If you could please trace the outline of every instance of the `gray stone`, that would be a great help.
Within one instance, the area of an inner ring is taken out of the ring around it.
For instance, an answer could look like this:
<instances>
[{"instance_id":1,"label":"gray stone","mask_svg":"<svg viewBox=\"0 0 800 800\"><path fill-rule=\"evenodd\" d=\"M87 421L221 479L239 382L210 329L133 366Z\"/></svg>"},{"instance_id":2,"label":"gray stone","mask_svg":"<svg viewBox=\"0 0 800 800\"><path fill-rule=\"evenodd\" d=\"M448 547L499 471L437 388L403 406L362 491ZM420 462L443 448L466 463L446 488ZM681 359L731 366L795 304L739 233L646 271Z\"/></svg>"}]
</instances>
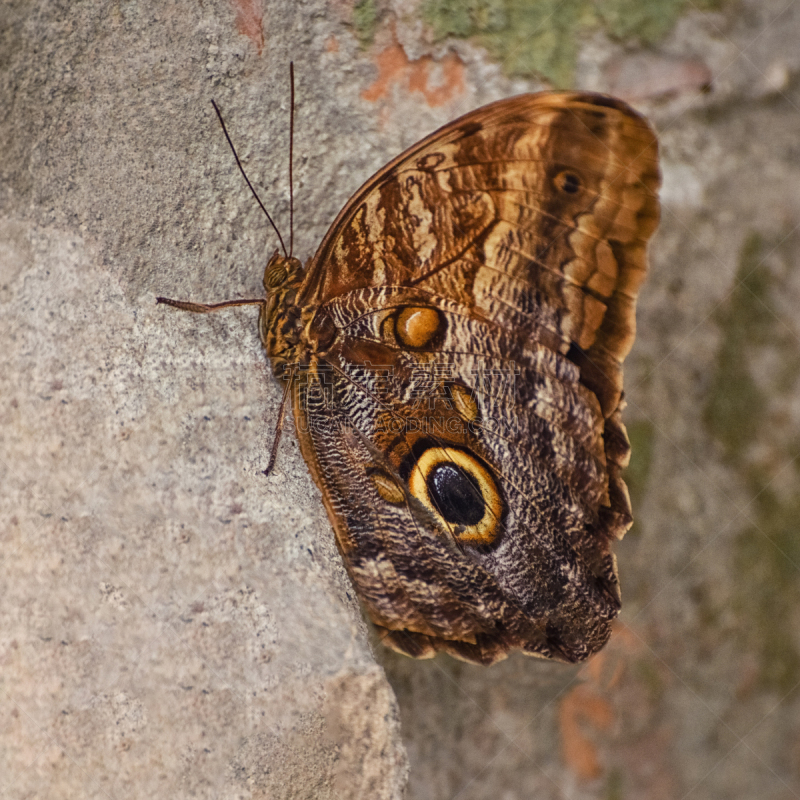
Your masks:
<instances>
[{"instance_id":1,"label":"gray stone","mask_svg":"<svg viewBox=\"0 0 800 800\"><path fill-rule=\"evenodd\" d=\"M628 420L635 446L631 480L637 523L618 549L625 606L609 647L584 667L567 667L514 656L488 670L441 657L424 663L400 658L373 641L340 561L322 503L287 425L274 475L264 478L281 392L265 364L252 307L199 317L154 305L156 294L205 301L261 296L263 267L278 243L239 176L209 101L220 105L248 173L288 239L288 61L296 60L295 254L306 260L349 195L389 158L441 124L480 104L539 84L505 77L476 41L433 41L416 4L389 3L371 42L360 42L350 3L317 0L230 4L11 0L0 7L0 235L0 711L0 793L5 797L401 798L410 800L552 798L785 798L800 794L799 496L800 405L798 88L800 17L796 3L751 0L685 16L647 64L705 63L712 73L712 91L647 97L660 76L632 89L660 131L665 175L664 216L640 304L638 341L627 365ZM577 73L583 87L603 90L607 66L637 48L596 31L585 40ZM422 93L409 84L410 74L428 76Z\"/></svg>"}]
</instances>

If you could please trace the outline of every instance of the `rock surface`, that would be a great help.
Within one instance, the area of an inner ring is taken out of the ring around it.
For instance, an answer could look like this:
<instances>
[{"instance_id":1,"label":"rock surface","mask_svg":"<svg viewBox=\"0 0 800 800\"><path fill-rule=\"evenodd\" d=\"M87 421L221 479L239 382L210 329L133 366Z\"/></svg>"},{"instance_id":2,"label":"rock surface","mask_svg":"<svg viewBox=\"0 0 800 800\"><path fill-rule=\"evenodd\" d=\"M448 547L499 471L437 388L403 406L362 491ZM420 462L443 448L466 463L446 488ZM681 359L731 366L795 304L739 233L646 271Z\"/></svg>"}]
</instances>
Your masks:
<instances>
[{"instance_id":1,"label":"rock surface","mask_svg":"<svg viewBox=\"0 0 800 800\"><path fill-rule=\"evenodd\" d=\"M209 102L222 107L243 162L285 235L288 230L288 61L297 65L295 254L307 259L347 197L386 160L439 125L479 104L539 85L506 77L475 42L431 37L417 4L232 0L226 4L9 1L0 10L0 296L0 698L0 792L4 797L441 798L788 798L800 795L800 470L800 325L800 171L798 154L800 10L793 2L745 0L712 13L690 12L657 47L614 41L601 31L582 39L575 72L579 86L603 90L619 75L661 132L665 218L652 248L652 273L640 303L638 340L625 372L634 458L629 476L638 522L618 548L625 608L609 647L585 666L572 668L517 657L485 670L444 658L419 663L394 656L372 640L334 546L321 499L288 431L272 478L263 477L281 392L265 366L252 308L201 317L156 307L155 294L208 301L260 295L263 266L277 243L242 183Z\"/></svg>"}]
</instances>

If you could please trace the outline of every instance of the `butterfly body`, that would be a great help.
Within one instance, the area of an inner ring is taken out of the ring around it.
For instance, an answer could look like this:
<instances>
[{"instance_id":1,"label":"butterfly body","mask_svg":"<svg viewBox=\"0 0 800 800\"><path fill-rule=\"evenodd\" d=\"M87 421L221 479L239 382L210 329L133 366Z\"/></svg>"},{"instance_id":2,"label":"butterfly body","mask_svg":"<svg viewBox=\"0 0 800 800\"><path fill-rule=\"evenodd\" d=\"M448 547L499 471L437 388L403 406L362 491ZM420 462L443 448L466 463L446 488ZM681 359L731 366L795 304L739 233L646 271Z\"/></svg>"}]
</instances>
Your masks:
<instances>
[{"instance_id":1,"label":"butterfly body","mask_svg":"<svg viewBox=\"0 0 800 800\"><path fill-rule=\"evenodd\" d=\"M396 158L361 188L341 212L303 272L297 260L276 254L267 265L260 331L275 374L288 384L301 450L324 499L347 570L368 613L389 647L419 658L443 651L476 663L492 663L513 650L571 662L582 660L604 645L621 604L612 544L631 524L630 506L620 471L627 463L629 446L620 414L623 407L621 364L633 341L635 296L646 269L645 247L658 222L657 142L646 121L620 101L585 93L541 93L502 100L458 119Z\"/></svg>"}]
</instances>

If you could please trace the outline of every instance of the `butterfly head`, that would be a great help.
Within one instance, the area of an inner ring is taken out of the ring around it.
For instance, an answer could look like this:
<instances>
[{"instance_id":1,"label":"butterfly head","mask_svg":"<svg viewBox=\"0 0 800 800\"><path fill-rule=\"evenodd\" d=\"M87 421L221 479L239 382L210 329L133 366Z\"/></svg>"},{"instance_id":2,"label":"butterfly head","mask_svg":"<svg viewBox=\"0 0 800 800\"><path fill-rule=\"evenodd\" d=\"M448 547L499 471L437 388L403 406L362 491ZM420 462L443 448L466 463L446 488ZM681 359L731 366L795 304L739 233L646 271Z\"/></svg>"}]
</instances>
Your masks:
<instances>
[{"instance_id":1,"label":"butterfly head","mask_svg":"<svg viewBox=\"0 0 800 800\"><path fill-rule=\"evenodd\" d=\"M283 256L277 250L270 259L265 270L263 284L269 296L287 288L297 288L302 278L302 264L297 258Z\"/></svg>"}]
</instances>

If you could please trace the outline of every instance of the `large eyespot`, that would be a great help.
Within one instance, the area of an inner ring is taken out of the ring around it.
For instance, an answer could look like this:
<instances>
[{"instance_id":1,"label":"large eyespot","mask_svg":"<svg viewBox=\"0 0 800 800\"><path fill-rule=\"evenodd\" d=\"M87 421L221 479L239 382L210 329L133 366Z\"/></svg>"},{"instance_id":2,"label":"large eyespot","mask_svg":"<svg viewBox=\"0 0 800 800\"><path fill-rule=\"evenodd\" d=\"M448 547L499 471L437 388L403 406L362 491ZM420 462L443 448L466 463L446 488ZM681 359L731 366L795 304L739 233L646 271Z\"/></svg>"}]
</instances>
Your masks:
<instances>
[{"instance_id":1,"label":"large eyespot","mask_svg":"<svg viewBox=\"0 0 800 800\"><path fill-rule=\"evenodd\" d=\"M466 451L447 447L430 446L419 457L413 467L409 479L409 489L412 495L426 506L461 543L472 545L487 545L492 543L500 533L503 503L493 476L483 463Z\"/></svg>"}]
</instances>

